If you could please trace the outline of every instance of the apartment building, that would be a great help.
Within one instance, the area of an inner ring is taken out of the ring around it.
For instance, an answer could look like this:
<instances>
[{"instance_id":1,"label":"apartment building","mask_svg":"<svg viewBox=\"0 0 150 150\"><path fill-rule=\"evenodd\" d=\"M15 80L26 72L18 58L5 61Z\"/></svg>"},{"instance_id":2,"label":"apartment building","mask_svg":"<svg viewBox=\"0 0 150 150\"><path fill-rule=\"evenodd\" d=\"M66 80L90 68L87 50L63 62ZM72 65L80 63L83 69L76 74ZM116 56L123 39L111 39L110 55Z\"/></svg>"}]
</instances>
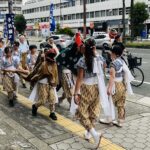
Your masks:
<instances>
[{"instance_id":1,"label":"apartment building","mask_svg":"<svg viewBox=\"0 0 150 150\"><path fill-rule=\"evenodd\" d=\"M98 30L101 28L103 22L107 22L110 29L111 28L115 28L119 30L123 29L122 28L122 6L123 8L122 0L87 0L86 11L87 11L86 15L87 21L87 28L89 28L91 23L94 23L95 29ZM69 27L75 30L82 30L83 24L83 0L75 0L72 2L67 2L64 0L54 0L54 14L56 22L57 23L61 23L59 24L63 27ZM28 0L25 4L22 9L24 15L27 21L28 27L29 30L33 30L36 29L38 23L40 29L44 29L49 28L49 12L50 0ZM130 19L129 15L130 11L130 6L131 0L126 0L126 12L125 16L126 28L126 33L129 33L129 29ZM148 5L148 11L150 10L149 7L150 1L148 0L134 0L144 2ZM149 24L150 20L146 20L146 24Z\"/></svg>"},{"instance_id":2,"label":"apartment building","mask_svg":"<svg viewBox=\"0 0 150 150\"><path fill-rule=\"evenodd\" d=\"M0 31L2 32L3 31L3 27L5 15L6 14L8 13L8 0L0 0ZM22 9L22 0L13 0L13 13L16 14L21 14L22 12L21 7Z\"/></svg>"}]
</instances>

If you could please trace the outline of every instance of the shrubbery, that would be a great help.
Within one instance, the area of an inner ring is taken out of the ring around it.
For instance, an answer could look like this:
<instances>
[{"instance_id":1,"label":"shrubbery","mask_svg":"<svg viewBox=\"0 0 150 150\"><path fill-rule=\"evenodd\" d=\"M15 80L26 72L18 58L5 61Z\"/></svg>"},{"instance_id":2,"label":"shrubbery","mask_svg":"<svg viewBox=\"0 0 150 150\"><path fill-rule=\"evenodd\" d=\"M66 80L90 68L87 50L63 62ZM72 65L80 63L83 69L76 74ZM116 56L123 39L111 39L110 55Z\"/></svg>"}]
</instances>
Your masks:
<instances>
[{"instance_id":1,"label":"shrubbery","mask_svg":"<svg viewBox=\"0 0 150 150\"><path fill-rule=\"evenodd\" d=\"M150 42L127 42L126 45L126 47L137 48L150 48Z\"/></svg>"},{"instance_id":2,"label":"shrubbery","mask_svg":"<svg viewBox=\"0 0 150 150\"><path fill-rule=\"evenodd\" d=\"M73 31L68 27L64 28L59 28L56 33L59 34L65 34L70 36L73 37L74 35Z\"/></svg>"}]
</instances>

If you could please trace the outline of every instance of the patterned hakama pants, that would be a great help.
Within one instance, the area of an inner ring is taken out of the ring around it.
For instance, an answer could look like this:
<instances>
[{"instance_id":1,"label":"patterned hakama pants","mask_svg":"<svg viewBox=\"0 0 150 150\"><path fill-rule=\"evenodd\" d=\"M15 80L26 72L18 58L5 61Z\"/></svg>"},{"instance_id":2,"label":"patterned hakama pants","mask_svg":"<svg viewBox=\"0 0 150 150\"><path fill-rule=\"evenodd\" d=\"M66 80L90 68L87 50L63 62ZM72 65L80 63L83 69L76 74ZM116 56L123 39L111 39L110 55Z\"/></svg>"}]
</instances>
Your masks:
<instances>
[{"instance_id":1,"label":"patterned hakama pants","mask_svg":"<svg viewBox=\"0 0 150 150\"><path fill-rule=\"evenodd\" d=\"M25 53L22 53L21 58L21 64L23 69L26 69L26 65L27 55L29 54ZM21 83L24 84L26 83L24 79L21 77L20 76Z\"/></svg>"},{"instance_id":2,"label":"patterned hakama pants","mask_svg":"<svg viewBox=\"0 0 150 150\"><path fill-rule=\"evenodd\" d=\"M81 98L78 109L76 113L76 117L79 118L80 122L86 129L86 130L90 130L93 126L94 128L94 123L99 115L100 114L100 110L99 95L98 85L87 85L83 84L81 87L80 91L81 93Z\"/></svg>"},{"instance_id":3,"label":"patterned hakama pants","mask_svg":"<svg viewBox=\"0 0 150 150\"><path fill-rule=\"evenodd\" d=\"M116 89L115 93L116 91L115 95L112 96L114 104L117 108L118 110L118 119L124 120L125 118L125 106L126 92L125 84L122 82L115 82L115 91Z\"/></svg>"},{"instance_id":4,"label":"patterned hakama pants","mask_svg":"<svg viewBox=\"0 0 150 150\"><path fill-rule=\"evenodd\" d=\"M49 104L50 112L54 112L55 110L55 105L56 99L55 95L54 88L47 84L38 83L38 101L35 105L37 106L35 107L40 107L42 105L46 104L47 101Z\"/></svg>"},{"instance_id":5,"label":"patterned hakama pants","mask_svg":"<svg viewBox=\"0 0 150 150\"><path fill-rule=\"evenodd\" d=\"M14 95L14 93L13 93L16 89L16 84L14 82L14 77L11 77L6 74L5 76L4 74L3 81L3 86L4 90L8 93L8 98L9 100L13 99Z\"/></svg>"},{"instance_id":6,"label":"patterned hakama pants","mask_svg":"<svg viewBox=\"0 0 150 150\"><path fill-rule=\"evenodd\" d=\"M64 97L68 99L68 98L72 98L74 90L74 86L73 79L71 79L72 75L71 73L67 75L68 74L62 73L62 86L64 93ZM68 80L67 78L68 76Z\"/></svg>"}]
</instances>

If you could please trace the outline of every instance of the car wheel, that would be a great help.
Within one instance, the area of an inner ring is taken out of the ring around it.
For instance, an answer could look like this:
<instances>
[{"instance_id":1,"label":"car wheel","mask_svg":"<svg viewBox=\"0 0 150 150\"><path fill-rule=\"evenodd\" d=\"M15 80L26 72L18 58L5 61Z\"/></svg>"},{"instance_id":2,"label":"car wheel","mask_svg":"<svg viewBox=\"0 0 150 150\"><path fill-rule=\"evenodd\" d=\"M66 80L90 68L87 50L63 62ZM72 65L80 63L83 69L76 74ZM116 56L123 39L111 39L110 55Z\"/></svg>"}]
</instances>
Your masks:
<instances>
[{"instance_id":1,"label":"car wheel","mask_svg":"<svg viewBox=\"0 0 150 150\"><path fill-rule=\"evenodd\" d=\"M109 46L106 42L105 44L104 42L103 47L109 47Z\"/></svg>"},{"instance_id":2,"label":"car wheel","mask_svg":"<svg viewBox=\"0 0 150 150\"><path fill-rule=\"evenodd\" d=\"M43 49L44 47L44 45L42 44L40 44L40 49Z\"/></svg>"}]
</instances>

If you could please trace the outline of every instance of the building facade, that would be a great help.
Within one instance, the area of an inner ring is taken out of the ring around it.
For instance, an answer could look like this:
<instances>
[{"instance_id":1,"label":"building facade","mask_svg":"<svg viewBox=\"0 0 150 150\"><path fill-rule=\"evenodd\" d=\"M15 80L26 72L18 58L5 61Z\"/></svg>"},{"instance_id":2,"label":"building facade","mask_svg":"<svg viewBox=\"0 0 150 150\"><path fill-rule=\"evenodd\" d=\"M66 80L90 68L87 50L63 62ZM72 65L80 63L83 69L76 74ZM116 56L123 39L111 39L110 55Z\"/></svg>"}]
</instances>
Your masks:
<instances>
[{"instance_id":1,"label":"building facade","mask_svg":"<svg viewBox=\"0 0 150 150\"><path fill-rule=\"evenodd\" d=\"M122 0L87 0L86 11L87 11L86 15L87 21L87 28L89 28L91 23L95 25L95 30L97 30L101 28L103 22L107 22L109 28L116 28L117 30L121 30L122 28L122 6L123 8ZM65 2L65 0L54 0L54 14L56 22L57 23L61 23L59 24L63 27L69 27L75 30L82 30L83 24L83 0L76 0L72 2ZM28 0L25 4L22 9L28 25L28 30L36 30L37 28L44 31L47 28L49 28L49 10L50 0ZM126 32L128 35L129 31L130 17L129 18L131 0L126 0L126 12L125 16L126 22ZM150 5L150 1L148 0L134 0L144 2L149 6ZM148 19L147 24L149 21Z\"/></svg>"},{"instance_id":2,"label":"building facade","mask_svg":"<svg viewBox=\"0 0 150 150\"><path fill-rule=\"evenodd\" d=\"M0 30L2 33L3 29L5 15L8 13L8 0L0 0ZM21 14L22 12L21 7L22 9L22 0L13 0L13 13L16 14Z\"/></svg>"}]
</instances>

